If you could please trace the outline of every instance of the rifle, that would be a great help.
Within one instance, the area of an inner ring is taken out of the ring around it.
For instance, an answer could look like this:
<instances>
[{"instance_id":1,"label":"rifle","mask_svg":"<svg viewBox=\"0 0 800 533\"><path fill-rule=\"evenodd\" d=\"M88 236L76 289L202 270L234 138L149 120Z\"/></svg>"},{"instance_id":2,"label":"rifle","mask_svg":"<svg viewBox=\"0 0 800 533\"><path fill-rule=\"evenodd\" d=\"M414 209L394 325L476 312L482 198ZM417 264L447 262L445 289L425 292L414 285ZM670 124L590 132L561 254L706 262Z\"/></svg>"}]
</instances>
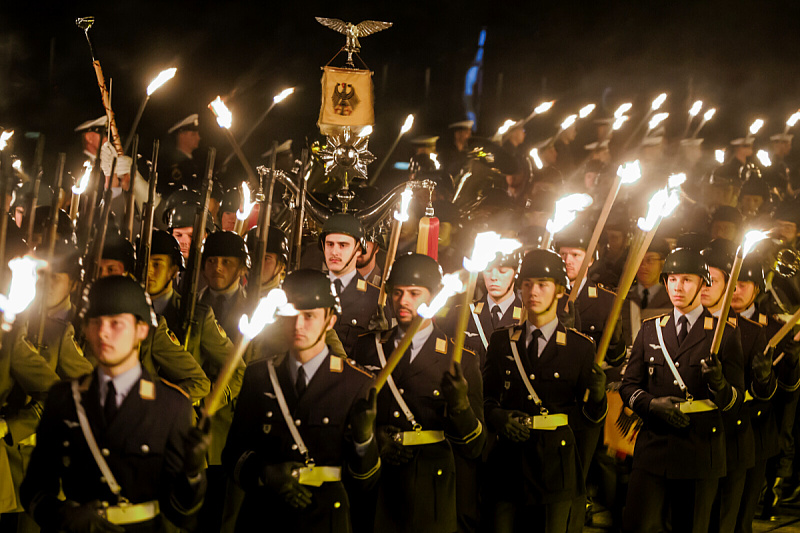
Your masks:
<instances>
[{"instance_id":1,"label":"rifle","mask_svg":"<svg viewBox=\"0 0 800 533\"><path fill-rule=\"evenodd\" d=\"M139 263L137 271L137 276L147 293L147 275L151 250L152 234L154 222L155 200L155 194L158 176L157 169L157 163L160 145L159 141L157 138L153 144L153 152L149 172L148 193L148 197L142 224L139 251Z\"/></svg>"},{"instance_id":2,"label":"rifle","mask_svg":"<svg viewBox=\"0 0 800 533\"><path fill-rule=\"evenodd\" d=\"M3 181L0 181L0 200L3 206L7 205L8 192L12 185L12 164L10 155L11 149L7 147L8 149L0 151L0 177ZM6 269L4 268L5 262L5 254L9 216L7 212L0 216L0 287L4 287Z\"/></svg>"},{"instance_id":3,"label":"rifle","mask_svg":"<svg viewBox=\"0 0 800 533\"><path fill-rule=\"evenodd\" d=\"M190 251L186 274L188 274L182 285L181 296L181 317L182 331L184 335L184 349L187 349L195 313L197 288L199 284L200 273L202 265L202 250L206 227L206 223L213 184L213 171L216 153L215 148L209 147L206 168L206 178L203 184L201 209L197 212L193 229L192 247Z\"/></svg>"},{"instance_id":4,"label":"rifle","mask_svg":"<svg viewBox=\"0 0 800 533\"><path fill-rule=\"evenodd\" d=\"M290 264L286 266L291 271L298 269L300 265L302 248L302 242L305 212L305 206L307 187L307 167L309 156L308 148L306 146L301 153L301 167L298 173L299 181L298 186L299 190L298 199L297 214L294 226L292 254Z\"/></svg>"},{"instance_id":5,"label":"rifle","mask_svg":"<svg viewBox=\"0 0 800 533\"><path fill-rule=\"evenodd\" d=\"M135 238L134 231L135 199L134 196L134 185L137 172L137 157L139 138L138 134L133 137L133 147L131 152L132 162L130 173L129 186L126 197L125 218L125 236L132 244Z\"/></svg>"},{"instance_id":6,"label":"rifle","mask_svg":"<svg viewBox=\"0 0 800 533\"><path fill-rule=\"evenodd\" d=\"M30 246L33 241L33 237L35 218L35 210L39 192L39 189L43 173L43 157L45 138L41 133L38 138L35 151L34 178L30 201L26 207L28 216L25 230L26 240Z\"/></svg>"},{"instance_id":7,"label":"rifle","mask_svg":"<svg viewBox=\"0 0 800 533\"><path fill-rule=\"evenodd\" d=\"M88 283L91 283L98 278L107 229L112 197L112 186L111 188L112 179L109 178L108 185L105 189L103 195L103 207L100 215L100 219L97 225L95 237L92 241L93 249L90 259L90 268L87 269L88 275ZM116 169L117 158L112 161L111 172L112 177Z\"/></svg>"},{"instance_id":8,"label":"rifle","mask_svg":"<svg viewBox=\"0 0 800 533\"><path fill-rule=\"evenodd\" d=\"M264 199L259 211L259 217L257 234L258 240L254 251L256 255L253 265L252 275L248 281L248 285L252 284L253 289L248 294L249 306L251 310L254 310L260 298L263 274L263 258L265 253L271 215L273 194L275 185L277 150L278 142L273 142L273 149L270 164L270 170L263 166L259 166L257 170L259 174L261 185L263 191L263 183L266 175L269 171L270 177L270 182L268 195Z\"/></svg>"}]
</instances>

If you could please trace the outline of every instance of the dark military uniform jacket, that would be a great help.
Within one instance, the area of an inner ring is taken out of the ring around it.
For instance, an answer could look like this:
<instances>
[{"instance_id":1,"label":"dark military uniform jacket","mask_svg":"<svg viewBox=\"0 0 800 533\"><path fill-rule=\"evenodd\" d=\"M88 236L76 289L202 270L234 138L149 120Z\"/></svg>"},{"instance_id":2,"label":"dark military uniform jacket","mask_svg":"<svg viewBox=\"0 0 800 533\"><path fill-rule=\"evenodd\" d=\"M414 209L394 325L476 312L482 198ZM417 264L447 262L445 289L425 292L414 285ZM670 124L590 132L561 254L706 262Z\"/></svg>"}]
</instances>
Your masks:
<instances>
[{"instance_id":1,"label":"dark military uniform jacket","mask_svg":"<svg viewBox=\"0 0 800 533\"><path fill-rule=\"evenodd\" d=\"M352 355L352 351L360 335L368 331L370 320L376 313L378 305L379 287L368 282L356 271L355 275L350 281L339 296L342 312L335 325L334 329L343 345L346 353Z\"/></svg>"},{"instance_id":2,"label":"dark military uniform jacket","mask_svg":"<svg viewBox=\"0 0 800 533\"><path fill-rule=\"evenodd\" d=\"M597 345L602 337L606 322L615 298L615 293L587 279L575 302L576 328L582 333L590 337ZM622 321L618 320L605 359L607 363L613 366L620 364L625 354L625 346L622 331ZM569 294L565 293L559 300L559 309L563 309L566 305Z\"/></svg>"},{"instance_id":3,"label":"dark military uniform jacket","mask_svg":"<svg viewBox=\"0 0 800 533\"><path fill-rule=\"evenodd\" d=\"M398 466L383 464L379 487L374 531L389 532L456 532L456 490L455 453L471 460L480 456L485 443L483 408L483 389L478 357L467 350L463 351L462 368L468 384L470 409L457 414L449 413L444 399L439 389L445 372L449 372L454 343L435 325L433 331L414 359L409 363L409 352L405 355L392 374L395 383L422 430L442 430L446 438L443 442L413 446L414 456L408 463ZM378 413L376 422L379 434L385 428L394 428L404 431L413 431L412 425L403 415L388 386L381 390L378 399ZM369 370L378 371L382 366L377 354L375 333L368 333L360 337L353 353L354 359ZM381 333L379 338L387 361L394 348L398 327Z\"/></svg>"},{"instance_id":4,"label":"dark military uniform jacket","mask_svg":"<svg viewBox=\"0 0 800 533\"><path fill-rule=\"evenodd\" d=\"M248 366L232 424L222 458L224 466L232 477L246 492L237 523L237 530L251 531L254 525L267 520L270 528L277 531L330 532L350 532L350 509L345 488L366 490L371 487L377 479L380 468L377 443L375 438L358 454L348 427L350 412L357 399L365 397L373 376L350 361L328 353L308 384L302 396L297 398L289 365L293 363L290 355L279 356L275 361L278 379L290 412L311 457L317 466L338 466L342 468L342 482L324 482L320 487L306 486L312 493L312 504L304 510L295 510L284 503L281 497L268 491L260 480L265 465L287 462L304 462L283 417L269 376L267 359L258 360Z\"/></svg>"},{"instance_id":5,"label":"dark military uniform jacket","mask_svg":"<svg viewBox=\"0 0 800 533\"><path fill-rule=\"evenodd\" d=\"M723 433L722 411L736 410L744 399L744 379L742 350L738 329L725 327L719 354L727 386L715 395L710 390L701 372L701 360L709 357L716 319L704 308L684 342L678 346L674 312L645 321L634 343L620 390L621 399L644 420L644 424L638 435L634 455L634 468L641 468L654 475L674 479L712 479L725 475L725 449ZM668 396L684 397L662 353L655 328L663 327L663 336L666 347L689 391L695 400L712 400L718 409L689 415L692 423L686 428L676 429L648 411L653 398Z\"/></svg>"},{"instance_id":6,"label":"dark military uniform jacket","mask_svg":"<svg viewBox=\"0 0 800 533\"><path fill-rule=\"evenodd\" d=\"M205 490L205 477L192 485L183 472L185 442L191 427L192 413L191 404L182 392L151 378L147 370L143 368L141 377L122 402L116 415L109 425L105 422L100 400L98 370L80 379L80 396L93 434L110 468L121 488L121 495L134 504L158 499L161 513L178 526L199 509ZM58 498L61 489L67 500L81 504L98 500L116 504L117 500L102 479L102 474L89 449L79 423L70 381L57 383L50 392L37 433L37 441L21 491L22 504L44 530L59 530L58 509L68 504ZM164 517L159 515L155 519L130 527L130 531L165 531Z\"/></svg>"},{"instance_id":7,"label":"dark military uniform jacket","mask_svg":"<svg viewBox=\"0 0 800 533\"><path fill-rule=\"evenodd\" d=\"M220 308L220 303L216 301L215 295L206 286L199 294L198 303L206 305L212 308L215 316L227 335L235 344L241 336L238 325L242 315L248 312L247 297L245 290L240 285L235 292L227 298L224 304Z\"/></svg>"},{"instance_id":8,"label":"dark military uniform jacket","mask_svg":"<svg viewBox=\"0 0 800 533\"><path fill-rule=\"evenodd\" d=\"M487 493L502 501L516 502L521 505L544 504L570 500L584 490L579 453L572 427L580 421L584 425L599 425L607 411L605 396L600 403L584 402L591 375L595 351L594 343L590 338L559 323L538 358L529 357L526 350L527 323L495 331L490 341L484 373L484 385L487 420L494 409L517 410L532 415L539 415L540 411L522 380L512 353L511 342L515 343L524 368L534 390L549 414L563 413L568 416L569 425L550 430L531 430L529 439L522 443L514 443L499 436L488 457L489 487Z\"/></svg>"}]
</instances>

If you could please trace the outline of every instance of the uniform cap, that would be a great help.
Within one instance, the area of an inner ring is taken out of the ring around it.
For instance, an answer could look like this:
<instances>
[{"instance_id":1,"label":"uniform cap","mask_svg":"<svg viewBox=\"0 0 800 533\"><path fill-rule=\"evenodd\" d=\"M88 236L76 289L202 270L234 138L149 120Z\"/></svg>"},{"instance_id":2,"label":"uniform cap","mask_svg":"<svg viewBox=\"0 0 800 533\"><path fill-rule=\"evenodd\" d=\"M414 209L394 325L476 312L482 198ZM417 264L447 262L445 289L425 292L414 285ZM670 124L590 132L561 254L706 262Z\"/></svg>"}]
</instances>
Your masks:
<instances>
[{"instance_id":1,"label":"uniform cap","mask_svg":"<svg viewBox=\"0 0 800 533\"><path fill-rule=\"evenodd\" d=\"M788 142L792 141L793 137L793 134L783 133L779 133L770 136L769 140L775 142Z\"/></svg>"},{"instance_id":2,"label":"uniform cap","mask_svg":"<svg viewBox=\"0 0 800 533\"><path fill-rule=\"evenodd\" d=\"M554 249L557 251L564 247L587 250L592 233L592 228L578 224L571 224L563 230L555 235L554 242Z\"/></svg>"},{"instance_id":3,"label":"uniform cap","mask_svg":"<svg viewBox=\"0 0 800 533\"><path fill-rule=\"evenodd\" d=\"M736 244L729 240L725 239L716 239L710 243L708 247L700 251L708 267L713 267L718 269L725 273L726 280L732 271L736 252Z\"/></svg>"},{"instance_id":4,"label":"uniform cap","mask_svg":"<svg viewBox=\"0 0 800 533\"><path fill-rule=\"evenodd\" d=\"M180 245L175 237L171 234L163 230L154 229L151 239L151 257L154 255L169 255L174 265L178 266L180 270L185 270L184 258L181 252Z\"/></svg>"},{"instance_id":5,"label":"uniform cap","mask_svg":"<svg viewBox=\"0 0 800 533\"><path fill-rule=\"evenodd\" d=\"M84 122L77 126L73 131L81 133L88 132L101 132L106 129L107 121L107 117L104 115L96 119L88 120Z\"/></svg>"},{"instance_id":6,"label":"uniform cap","mask_svg":"<svg viewBox=\"0 0 800 533\"><path fill-rule=\"evenodd\" d=\"M399 286L420 286L428 289L432 294L438 292L442 282L443 273L441 267L436 260L424 254L412 253L408 253L397 258L392 266L386 282L388 286L392 287Z\"/></svg>"},{"instance_id":7,"label":"uniform cap","mask_svg":"<svg viewBox=\"0 0 800 533\"><path fill-rule=\"evenodd\" d=\"M289 259L289 243L288 238L285 233L276 227L270 226L267 238L265 253L271 253L276 254L283 262L287 266ZM258 227L253 227L246 234L244 240L249 250L256 251L256 243L258 240Z\"/></svg>"},{"instance_id":8,"label":"uniform cap","mask_svg":"<svg viewBox=\"0 0 800 533\"><path fill-rule=\"evenodd\" d=\"M526 253L522 260L518 276L520 279L537 278L541 278L552 279L555 283L564 287L568 286L568 279L564 262L561 256L550 250L540 249L535 249Z\"/></svg>"},{"instance_id":9,"label":"uniform cap","mask_svg":"<svg viewBox=\"0 0 800 533\"><path fill-rule=\"evenodd\" d=\"M199 114L192 114L187 117L179 121L169 128L167 133L170 134L177 132L188 130L192 130L197 131L199 128Z\"/></svg>"},{"instance_id":10,"label":"uniform cap","mask_svg":"<svg viewBox=\"0 0 800 533\"><path fill-rule=\"evenodd\" d=\"M332 285L330 278L321 271L310 269L299 269L288 274L283 283L282 288L286 294L288 302L293 305L296 310L305 310L321 308L325 309L332 308L339 314L341 311L339 300Z\"/></svg>"},{"instance_id":11,"label":"uniform cap","mask_svg":"<svg viewBox=\"0 0 800 533\"><path fill-rule=\"evenodd\" d=\"M205 239L202 251L202 258L203 264L209 257L238 257L246 267L250 268L251 264L248 249L243 238L236 233L231 231L219 231L209 234Z\"/></svg>"},{"instance_id":12,"label":"uniform cap","mask_svg":"<svg viewBox=\"0 0 800 533\"><path fill-rule=\"evenodd\" d=\"M472 129L474 125L474 120L463 120L461 121L454 122L448 125L448 129Z\"/></svg>"},{"instance_id":13,"label":"uniform cap","mask_svg":"<svg viewBox=\"0 0 800 533\"><path fill-rule=\"evenodd\" d=\"M122 262L125 268L125 272L130 273L134 272L135 268L136 257L134 248L132 244L117 233L107 233L104 243L102 255L102 259L116 260Z\"/></svg>"},{"instance_id":14,"label":"uniform cap","mask_svg":"<svg viewBox=\"0 0 800 533\"><path fill-rule=\"evenodd\" d=\"M669 275L680 274L691 274L698 275L707 285L711 284L710 274L708 270L708 266L703 256L697 251L686 248L677 248L668 255L663 266L661 276L664 281Z\"/></svg>"},{"instance_id":15,"label":"uniform cap","mask_svg":"<svg viewBox=\"0 0 800 533\"><path fill-rule=\"evenodd\" d=\"M366 250L366 244L364 228L359 220L354 215L343 213L335 213L328 217L323 226L319 239L320 248L324 250L325 237L330 234L341 234L348 235L354 238L357 244L361 246L362 250Z\"/></svg>"},{"instance_id":16,"label":"uniform cap","mask_svg":"<svg viewBox=\"0 0 800 533\"><path fill-rule=\"evenodd\" d=\"M82 318L87 319L102 316L107 316L128 313L133 314L135 317L153 327L157 327L157 320L149 297L139 283L129 276L111 276L97 279L88 290L88 294L84 298L89 300L82 313Z\"/></svg>"},{"instance_id":17,"label":"uniform cap","mask_svg":"<svg viewBox=\"0 0 800 533\"><path fill-rule=\"evenodd\" d=\"M83 281L84 271L83 259L77 245L68 240L60 239L55 242L53 259L49 266L50 271L54 273L64 273L68 274L71 280ZM46 245L40 245L34 251L34 255L39 259L47 260L48 250Z\"/></svg>"}]
</instances>

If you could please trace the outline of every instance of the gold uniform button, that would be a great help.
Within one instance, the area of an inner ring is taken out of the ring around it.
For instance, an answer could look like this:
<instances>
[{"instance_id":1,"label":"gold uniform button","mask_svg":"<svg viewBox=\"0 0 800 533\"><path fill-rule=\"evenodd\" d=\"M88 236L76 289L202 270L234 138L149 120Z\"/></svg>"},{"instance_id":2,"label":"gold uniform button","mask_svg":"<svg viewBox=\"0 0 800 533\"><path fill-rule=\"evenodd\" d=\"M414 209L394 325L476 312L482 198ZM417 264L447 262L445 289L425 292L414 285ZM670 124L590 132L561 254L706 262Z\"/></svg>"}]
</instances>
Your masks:
<instances>
[{"instance_id":1,"label":"gold uniform button","mask_svg":"<svg viewBox=\"0 0 800 533\"><path fill-rule=\"evenodd\" d=\"M716 427L712 427L712 433L714 433L718 430L717 429Z\"/></svg>"},{"instance_id":2,"label":"gold uniform button","mask_svg":"<svg viewBox=\"0 0 800 533\"><path fill-rule=\"evenodd\" d=\"M675 367L678 368L680 367L680 363L679 362L675 362Z\"/></svg>"},{"instance_id":3,"label":"gold uniform button","mask_svg":"<svg viewBox=\"0 0 800 533\"><path fill-rule=\"evenodd\" d=\"M437 397L441 394L440 393L438 390L433 390L433 395Z\"/></svg>"},{"instance_id":4,"label":"gold uniform button","mask_svg":"<svg viewBox=\"0 0 800 533\"><path fill-rule=\"evenodd\" d=\"M394 411L393 414L393 415L395 418L399 418L400 414L398 411Z\"/></svg>"},{"instance_id":5,"label":"gold uniform button","mask_svg":"<svg viewBox=\"0 0 800 533\"><path fill-rule=\"evenodd\" d=\"M506 375L510 375L511 373L511 371L509 370L504 371L506 372Z\"/></svg>"},{"instance_id":6,"label":"gold uniform button","mask_svg":"<svg viewBox=\"0 0 800 533\"><path fill-rule=\"evenodd\" d=\"M401 395L404 394L404 390L403 388L399 388L398 390Z\"/></svg>"},{"instance_id":7,"label":"gold uniform button","mask_svg":"<svg viewBox=\"0 0 800 533\"><path fill-rule=\"evenodd\" d=\"M148 445L147 444L143 444L142 446L141 444L141 449L142 453L149 453L150 449Z\"/></svg>"},{"instance_id":8,"label":"gold uniform button","mask_svg":"<svg viewBox=\"0 0 800 533\"><path fill-rule=\"evenodd\" d=\"M341 507L341 503L337 501L337 502L334 503L334 508L338 509L339 508Z\"/></svg>"},{"instance_id":9,"label":"gold uniform button","mask_svg":"<svg viewBox=\"0 0 800 533\"><path fill-rule=\"evenodd\" d=\"M654 362L654 357L650 357L650 361L651 363Z\"/></svg>"},{"instance_id":10,"label":"gold uniform button","mask_svg":"<svg viewBox=\"0 0 800 533\"><path fill-rule=\"evenodd\" d=\"M560 379L560 374L557 372L554 373L554 378L558 379L559 377Z\"/></svg>"},{"instance_id":11,"label":"gold uniform button","mask_svg":"<svg viewBox=\"0 0 800 533\"><path fill-rule=\"evenodd\" d=\"M270 418L273 416L273 412L272 411L268 411L266 414L267 417Z\"/></svg>"},{"instance_id":12,"label":"gold uniform button","mask_svg":"<svg viewBox=\"0 0 800 533\"><path fill-rule=\"evenodd\" d=\"M108 457L110 455L110 451L106 448L103 448L101 451L101 452L104 457Z\"/></svg>"},{"instance_id":13,"label":"gold uniform button","mask_svg":"<svg viewBox=\"0 0 800 533\"><path fill-rule=\"evenodd\" d=\"M356 324L357 326L357 318L356 320L355 318L351 320L351 324L355 326Z\"/></svg>"},{"instance_id":14,"label":"gold uniform button","mask_svg":"<svg viewBox=\"0 0 800 533\"><path fill-rule=\"evenodd\" d=\"M65 440L64 442L63 440L62 446L66 448L67 447L69 447L70 443L70 442Z\"/></svg>"},{"instance_id":15,"label":"gold uniform button","mask_svg":"<svg viewBox=\"0 0 800 533\"><path fill-rule=\"evenodd\" d=\"M673 384L676 385L678 385L678 381L677 380L673 380Z\"/></svg>"},{"instance_id":16,"label":"gold uniform button","mask_svg":"<svg viewBox=\"0 0 800 533\"><path fill-rule=\"evenodd\" d=\"M741 425L742 423L742 421L741 420L737 420L737 425Z\"/></svg>"},{"instance_id":17,"label":"gold uniform button","mask_svg":"<svg viewBox=\"0 0 800 533\"><path fill-rule=\"evenodd\" d=\"M566 441L564 440L562 440L561 443L562 446L566 446Z\"/></svg>"},{"instance_id":18,"label":"gold uniform button","mask_svg":"<svg viewBox=\"0 0 800 533\"><path fill-rule=\"evenodd\" d=\"M437 476L441 476L443 473L444 472L440 469L438 470L437 471Z\"/></svg>"},{"instance_id":19,"label":"gold uniform button","mask_svg":"<svg viewBox=\"0 0 800 533\"><path fill-rule=\"evenodd\" d=\"M298 448L297 444L292 444L291 447L292 450L297 450Z\"/></svg>"},{"instance_id":20,"label":"gold uniform button","mask_svg":"<svg viewBox=\"0 0 800 533\"><path fill-rule=\"evenodd\" d=\"M328 424L329 423L329 419L328 417L324 417L322 420L323 425L324 424Z\"/></svg>"},{"instance_id":21,"label":"gold uniform button","mask_svg":"<svg viewBox=\"0 0 800 533\"><path fill-rule=\"evenodd\" d=\"M534 380L535 379L535 375L533 374L532 373L529 377L530 380Z\"/></svg>"},{"instance_id":22,"label":"gold uniform button","mask_svg":"<svg viewBox=\"0 0 800 533\"><path fill-rule=\"evenodd\" d=\"M757 414L757 416L761 416L762 412L763 411L758 411Z\"/></svg>"},{"instance_id":23,"label":"gold uniform button","mask_svg":"<svg viewBox=\"0 0 800 533\"><path fill-rule=\"evenodd\" d=\"M295 425L298 426L302 425L301 424L301 420L300 419L296 419L295 421Z\"/></svg>"},{"instance_id":24,"label":"gold uniform button","mask_svg":"<svg viewBox=\"0 0 800 533\"><path fill-rule=\"evenodd\" d=\"M527 398L529 400L533 400L532 395L528 395Z\"/></svg>"}]
</instances>

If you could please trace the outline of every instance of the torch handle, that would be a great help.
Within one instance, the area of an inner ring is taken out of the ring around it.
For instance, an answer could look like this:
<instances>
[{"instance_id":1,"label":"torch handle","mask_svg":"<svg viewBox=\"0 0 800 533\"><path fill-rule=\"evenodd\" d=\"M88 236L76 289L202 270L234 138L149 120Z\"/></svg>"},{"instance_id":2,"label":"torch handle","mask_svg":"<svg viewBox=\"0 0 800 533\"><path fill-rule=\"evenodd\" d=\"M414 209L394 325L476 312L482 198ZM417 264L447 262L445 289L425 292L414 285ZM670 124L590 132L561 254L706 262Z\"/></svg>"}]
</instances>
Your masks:
<instances>
[{"instance_id":1,"label":"torch handle","mask_svg":"<svg viewBox=\"0 0 800 533\"><path fill-rule=\"evenodd\" d=\"M258 179L255 174L250 164L240 146L233 135L228 128L222 128L225 134L225 135L244 168L250 183L258 183Z\"/></svg>"},{"instance_id":2,"label":"torch handle","mask_svg":"<svg viewBox=\"0 0 800 533\"><path fill-rule=\"evenodd\" d=\"M618 174L610 189L601 212L600 216L591 236L585 255L574 283L569 295L568 302L575 302L582 283L587 274L591 261L591 259L597 247L601 235L615 200L619 192L622 179Z\"/></svg>"},{"instance_id":3,"label":"torch handle","mask_svg":"<svg viewBox=\"0 0 800 533\"><path fill-rule=\"evenodd\" d=\"M245 339L243 335L235 345L233 350L226 359L223 367L219 373L212 389L204 401L204 416L211 417L219 409L224 392L242 361L244 353L250 341Z\"/></svg>"},{"instance_id":4,"label":"torch handle","mask_svg":"<svg viewBox=\"0 0 800 533\"><path fill-rule=\"evenodd\" d=\"M387 155L383 158L376 171L370 179L367 185L373 186L382 172L386 164L391 157L393 153L397 147L404 133L400 133L395 139L388 152Z\"/></svg>"},{"instance_id":5,"label":"torch handle","mask_svg":"<svg viewBox=\"0 0 800 533\"><path fill-rule=\"evenodd\" d=\"M387 300L386 287L385 287L389 272L394 261L398 246L401 230L402 222L396 219L393 219L389 245L387 251L385 265L382 274L381 286L378 301L379 306L381 307L385 306Z\"/></svg>"},{"instance_id":6,"label":"torch handle","mask_svg":"<svg viewBox=\"0 0 800 533\"><path fill-rule=\"evenodd\" d=\"M135 236L134 233L135 203L134 186L137 173L137 161L139 141L139 135L134 135L131 155L132 161L128 189L126 193L125 222L126 237L133 245Z\"/></svg>"},{"instance_id":7,"label":"torch handle","mask_svg":"<svg viewBox=\"0 0 800 533\"><path fill-rule=\"evenodd\" d=\"M130 147L132 142L139 123L143 115L144 110L150 98L150 95L147 95L142 101L138 109L137 114L132 125L130 130L126 138L123 148L123 152L126 153ZM135 158L136 149L134 147L134 152L131 156Z\"/></svg>"},{"instance_id":8,"label":"torch handle","mask_svg":"<svg viewBox=\"0 0 800 533\"><path fill-rule=\"evenodd\" d=\"M791 332L793 326L797 324L798 321L800 321L800 307L792 316L769 341L765 352L771 348L775 348L786 335Z\"/></svg>"},{"instance_id":9,"label":"torch handle","mask_svg":"<svg viewBox=\"0 0 800 533\"><path fill-rule=\"evenodd\" d=\"M93 59L93 65L101 95L103 105L110 124L111 141L118 155L125 155L117 127L114 113L111 107L110 95L105 81L103 72L99 60Z\"/></svg>"},{"instance_id":10,"label":"torch handle","mask_svg":"<svg viewBox=\"0 0 800 533\"><path fill-rule=\"evenodd\" d=\"M386 383L389 377L405 353L411 345L414 336L420 328L424 319L417 315L398 344L391 354L385 365L381 370L373 382L373 386L379 393Z\"/></svg>"},{"instance_id":11,"label":"torch handle","mask_svg":"<svg viewBox=\"0 0 800 533\"><path fill-rule=\"evenodd\" d=\"M741 247L735 258L731 274L724 296L723 304L717 325L715 330L710 354L714 355L718 354L721 344L724 330L730 308L733 295L735 288L743 263L743 256Z\"/></svg>"},{"instance_id":12,"label":"torch handle","mask_svg":"<svg viewBox=\"0 0 800 533\"><path fill-rule=\"evenodd\" d=\"M462 305L459 312L454 341L454 349L451 361L451 373L454 373L454 369L455 363L460 363L462 359L463 349L470 312L470 307L477 282L478 272L470 271L466 290L463 295Z\"/></svg>"}]
</instances>

